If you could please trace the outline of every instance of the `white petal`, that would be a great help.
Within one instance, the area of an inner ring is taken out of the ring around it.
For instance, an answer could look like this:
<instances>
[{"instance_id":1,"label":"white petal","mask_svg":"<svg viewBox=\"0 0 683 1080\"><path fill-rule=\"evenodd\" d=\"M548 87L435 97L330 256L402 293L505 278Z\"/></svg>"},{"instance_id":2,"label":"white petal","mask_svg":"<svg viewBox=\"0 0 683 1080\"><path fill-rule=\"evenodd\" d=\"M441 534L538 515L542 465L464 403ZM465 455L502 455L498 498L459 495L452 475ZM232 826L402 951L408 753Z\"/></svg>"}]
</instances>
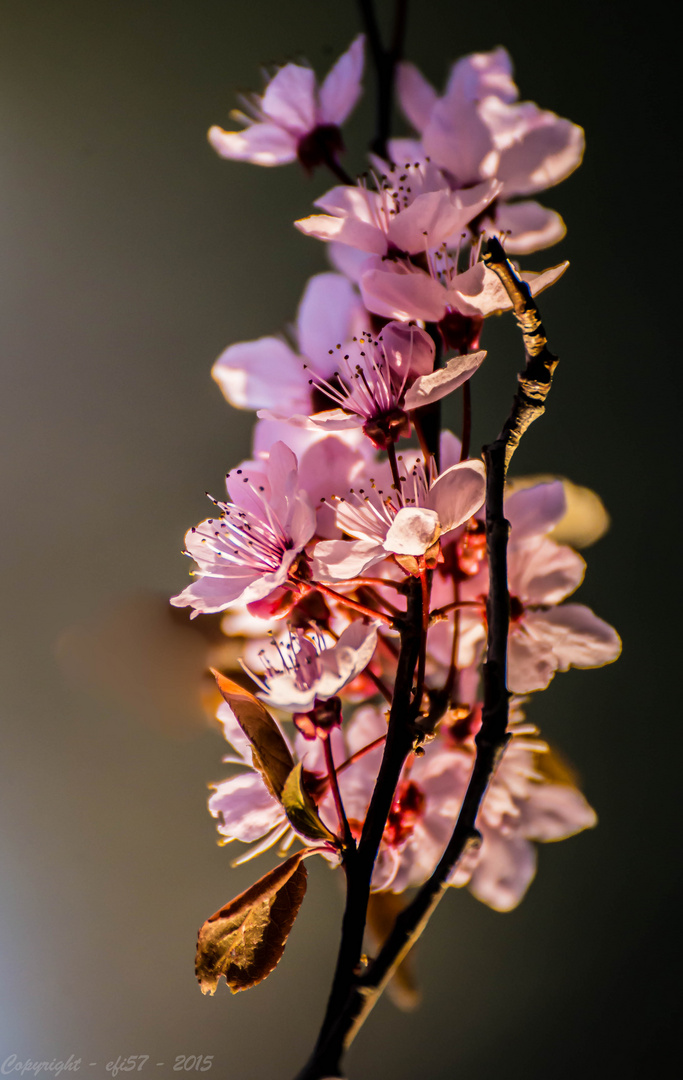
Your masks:
<instances>
[{"instance_id":1,"label":"white petal","mask_svg":"<svg viewBox=\"0 0 683 1080\"><path fill-rule=\"evenodd\" d=\"M461 58L452 67L445 94L449 98L475 103L491 95L508 102L514 101L518 96L518 90L512 78L512 61L505 48L499 47L487 53L475 53Z\"/></svg>"},{"instance_id":2,"label":"white petal","mask_svg":"<svg viewBox=\"0 0 683 1080\"><path fill-rule=\"evenodd\" d=\"M586 565L582 557L570 548L556 543L550 539L542 536L535 536L519 545L512 541L509 550L509 578L511 591L526 603L532 605L556 604L576 590L584 577Z\"/></svg>"},{"instance_id":3,"label":"white petal","mask_svg":"<svg viewBox=\"0 0 683 1080\"><path fill-rule=\"evenodd\" d=\"M553 651L557 659L559 670L566 670L571 666L582 668L600 667L617 659L621 651L621 641L614 628L598 617L586 605L572 604L565 604L544 612L529 613L528 619L533 615L537 624L542 621L553 634Z\"/></svg>"},{"instance_id":4,"label":"white petal","mask_svg":"<svg viewBox=\"0 0 683 1080\"><path fill-rule=\"evenodd\" d=\"M416 555L422 555L435 543L441 533L439 516L434 510L418 507L405 507L400 509L389 529L384 544L385 550L397 554Z\"/></svg>"}]
</instances>

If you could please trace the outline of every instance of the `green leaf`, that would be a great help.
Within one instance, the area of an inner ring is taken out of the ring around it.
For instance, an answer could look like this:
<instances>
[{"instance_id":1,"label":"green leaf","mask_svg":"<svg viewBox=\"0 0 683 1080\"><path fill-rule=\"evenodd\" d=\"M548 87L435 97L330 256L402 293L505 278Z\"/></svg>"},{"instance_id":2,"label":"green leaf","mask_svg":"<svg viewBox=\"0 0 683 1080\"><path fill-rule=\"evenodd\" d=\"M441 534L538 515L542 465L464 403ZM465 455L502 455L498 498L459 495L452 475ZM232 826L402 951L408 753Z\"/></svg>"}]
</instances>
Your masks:
<instances>
[{"instance_id":1,"label":"green leaf","mask_svg":"<svg viewBox=\"0 0 683 1080\"><path fill-rule=\"evenodd\" d=\"M282 957L287 939L306 892L307 872L302 860L308 852L304 849L279 865L209 918L199 930L195 969L202 993L215 993L221 976L225 977L232 994L251 988L267 977Z\"/></svg>"},{"instance_id":2,"label":"green leaf","mask_svg":"<svg viewBox=\"0 0 683 1080\"><path fill-rule=\"evenodd\" d=\"M281 800L288 818L293 827L301 834L312 840L322 841L338 844L337 839L324 824L319 817L315 803L305 788L303 782L303 767L300 762L290 771L282 791Z\"/></svg>"},{"instance_id":3,"label":"green leaf","mask_svg":"<svg viewBox=\"0 0 683 1080\"><path fill-rule=\"evenodd\" d=\"M294 765L294 760L276 722L257 698L248 691L214 669L211 669L221 694L232 710L240 726L251 743L254 765L262 775L269 789L275 798L282 802L282 792L286 781Z\"/></svg>"}]
</instances>

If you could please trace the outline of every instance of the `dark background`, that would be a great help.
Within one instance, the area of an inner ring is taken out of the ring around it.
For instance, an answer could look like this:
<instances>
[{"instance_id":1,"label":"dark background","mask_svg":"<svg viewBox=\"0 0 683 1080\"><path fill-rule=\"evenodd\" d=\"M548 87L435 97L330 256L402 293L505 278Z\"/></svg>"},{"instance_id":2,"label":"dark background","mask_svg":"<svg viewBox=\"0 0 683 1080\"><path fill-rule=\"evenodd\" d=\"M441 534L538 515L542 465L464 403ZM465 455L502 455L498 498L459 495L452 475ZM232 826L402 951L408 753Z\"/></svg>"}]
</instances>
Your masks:
<instances>
[{"instance_id":1,"label":"dark background","mask_svg":"<svg viewBox=\"0 0 683 1080\"><path fill-rule=\"evenodd\" d=\"M195 933L202 920L270 865L266 859L233 872L206 810L206 783L223 775L220 733L203 720L193 695L203 655L199 637L168 627L163 598L186 585L188 564L179 556L184 530L205 515L204 489L220 493L223 472L248 451L251 416L230 411L209 376L210 365L226 344L276 331L292 317L307 276L325 267L324 247L291 227L329 181L220 161L204 139L211 122L228 126L237 88L260 88L259 64L307 56L322 73L357 33L355 4L322 0L224 2L209 0L3 0L0 4L0 287L3 599L0 1058L83 1058L81 1074L101 1077L117 1055L150 1054L147 1072L170 1076L176 1055L215 1054L212 1076L249 1080L291 1076L310 1050L330 976L342 898L332 874L314 867L305 905L281 966L264 985L247 994L202 999L192 971ZM624 657L611 668L559 676L530 712L575 764L601 821L595 832L540 850L540 874L518 911L499 916L460 891L446 897L420 947L421 1010L405 1018L382 1000L349 1056L349 1076L387 1080L660 1076L666 1071L665 1047L676 1023L680 742L675 629L680 600L674 573L680 554L680 351L678 347L680 159L674 32L658 5L459 3L432 0L411 11L408 54L441 86L451 58L504 43L512 53L522 95L586 126L588 149L583 169L544 198L565 215L570 233L559 247L524 261L536 270L568 256L572 270L541 304L553 347L562 358L547 416L528 434L515 462L517 472L555 471L600 491L613 518L612 532L591 551L581 598L622 632ZM510 325L487 326L486 344L493 354L475 385L476 445L494 434L508 408L521 349ZM348 130L360 148L372 132L367 104Z\"/></svg>"}]
</instances>

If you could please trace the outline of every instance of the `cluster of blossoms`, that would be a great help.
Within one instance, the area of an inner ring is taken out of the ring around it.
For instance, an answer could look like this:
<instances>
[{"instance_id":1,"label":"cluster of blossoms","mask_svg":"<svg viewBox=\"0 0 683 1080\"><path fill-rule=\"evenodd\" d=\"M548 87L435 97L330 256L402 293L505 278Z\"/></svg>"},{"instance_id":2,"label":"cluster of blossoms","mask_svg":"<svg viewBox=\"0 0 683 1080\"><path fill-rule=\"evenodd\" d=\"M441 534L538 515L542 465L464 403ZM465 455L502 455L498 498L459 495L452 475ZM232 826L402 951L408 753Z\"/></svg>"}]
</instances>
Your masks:
<instances>
[{"instance_id":1,"label":"cluster of blossoms","mask_svg":"<svg viewBox=\"0 0 683 1080\"><path fill-rule=\"evenodd\" d=\"M466 57L455 64L441 96L408 62L398 66L397 98L416 136L388 141L385 157L371 155L368 172L354 183L340 166L341 126L362 93L364 39L359 36L318 87L310 68L288 63L245 106L243 131L210 130L211 144L224 157L272 167L298 160L305 168L328 167L341 182L316 201L318 212L295 223L299 230L326 243L333 270L313 276L303 292L292 334L230 345L215 363L212 374L230 405L257 412L252 457L226 474L226 499L215 499L213 515L188 532L185 549L196 565L192 583L172 601L195 614L225 612L224 632L244 638L244 669L256 698L277 717L279 734L322 825L318 851L335 864L362 834L382 760L410 584L420 581L422 637L411 690L418 703L414 744L400 772L372 873L372 891L400 893L423 883L433 872L453 831L473 767L483 701L481 670L486 651L489 578L484 522L485 466L454 434L434 427L435 404L464 386L486 359L479 345L485 319L512 307L499 278L482 259L482 242L496 236L510 255L527 255L560 241L565 231L561 217L535 200L536 194L566 178L582 160L582 129L528 102L520 102L505 49ZM565 601L581 583L586 564L574 549L552 538L566 511L565 484L552 480L515 490L507 499L510 618L507 686L512 695L508 746L484 797L478 820L482 841L465 852L448 879L499 911L510 910L521 900L536 870L536 842L562 839L595 824L595 813L570 779L552 766L553 754L523 713L529 695L548 686L557 671L602 665L616 659L621 646L616 632L583 605ZM239 862L276 845L285 853L297 839L310 844L256 758L239 714L227 700L217 710L238 771L215 786L209 805L223 839L249 845ZM538 271L518 270L533 296L558 280L566 262Z\"/></svg>"}]
</instances>

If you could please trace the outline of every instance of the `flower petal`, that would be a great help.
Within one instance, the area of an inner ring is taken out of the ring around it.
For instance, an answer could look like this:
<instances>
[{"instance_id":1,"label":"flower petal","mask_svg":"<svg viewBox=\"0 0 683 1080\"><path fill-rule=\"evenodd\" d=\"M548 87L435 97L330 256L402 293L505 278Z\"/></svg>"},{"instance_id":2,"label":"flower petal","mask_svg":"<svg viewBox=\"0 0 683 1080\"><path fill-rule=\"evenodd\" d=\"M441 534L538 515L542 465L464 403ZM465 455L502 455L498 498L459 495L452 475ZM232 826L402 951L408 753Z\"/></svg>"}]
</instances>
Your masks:
<instances>
[{"instance_id":1,"label":"flower petal","mask_svg":"<svg viewBox=\"0 0 683 1080\"><path fill-rule=\"evenodd\" d=\"M546 208L536 201L527 200L514 203L501 201L496 205L494 230L499 231L504 239L506 253L511 254L525 254L546 248L560 241L566 233L566 226L561 216L555 211Z\"/></svg>"},{"instance_id":2,"label":"flower petal","mask_svg":"<svg viewBox=\"0 0 683 1080\"><path fill-rule=\"evenodd\" d=\"M285 815L281 806L268 791L260 776L252 771L236 775L217 785L209 800L209 809L212 816L219 819L218 831L228 838L249 842L259 839L284 820Z\"/></svg>"},{"instance_id":3,"label":"flower petal","mask_svg":"<svg viewBox=\"0 0 683 1080\"><path fill-rule=\"evenodd\" d=\"M351 113L359 98L362 90L362 79L364 63L364 35L360 34L354 40L349 48L336 62L324 80L319 91L319 112L318 119L320 124L328 124L341 125Z\"/></svg>"},{"instance_id":4,"label":"flower petal","mask_svg":"<svg viewBox=\"0 0 683 1080\"><path fill-rule=\"evenodd\" d=\"M264 337L254 341L237 343L226 349L214 363L211 374L230 404L239 409L260 409L280 406L291 412L308 412L310 405L310 391L302 360L282 341L275 337Z\"/></svg>"},{"instance_id":5,"label":"flower petal","mask_svg":"<svg viewBox=\"0 0 683 1080\"><path fill-rule=\"evenodd\" d=\"M341 274L329 272L312 276L308 282L298 308L297 319L297 336L300 352L309 359L314 370L325 378L337 371L337 359L329 351L352 335L354 318L360 322L362 309L359 298L350 281Z\"/></svg>"},{"instance_id":6,"label":"flower petal","mask_svg":"<svg viewBox=\"0 0 683 1080\"><path fill-rule=\"evenodd\" d=\"M318 542L313 552L312 571L313 579L325 582L347 581L361 575L386 555L383 547L374 541L362 540L347 541L339 540Z\"/></svg>"},{"instance_id":7,"label":"flower petal","mask_svg":"<svg viewBox=\"0 0 683 1080\"><path fill-rule=\"evenodd\" d=\"M486 351L480 351L476 353L458 356L451 358L444 367L417 379L406 393L404 403L405 409L409 411L439 400L450 393L469 379L479 367L486 355Z\"/></svg>"},{"instance_id":8,"label":"flower petal","mask_svg":"<svg viewBox=\"0 0 683 1080\"><path fill-rule=\"evenodd\" d=\"M398 66L396 88L401 108L405 116L417 131L422 132L427 125L433 109L438 99L437 92L413 63L403 61Z\"/></svg>"},{"instance_id":9,"label":"flower petal","mask_svg":"<svg viewBox=\"0 0 683 1080\"><path fill-rule=\"evenodd\" d=\"M261 107L265 115L296 136L300 137L313 130L316 125L315 92L316 82L315 73L309 68L290 63L282 67L270 81L262 97Z\"/></svg>"},{"instance_id":10,"label":"flower petal","mask_svg":"<svg viewBox=\"0 0 683 1080\"><path fill-rule=\"evenodd\" d=\"M396 554L415 555L423 555L437 540L441 532L439 516L435 510L419 507L404 507L398 511L388 531L384 544L385 550Z\"/></svg>"},{"instance_id":11,"label":"flower petal","mask_svg":"<svg viewBox=\"0 0 683 1080\"><path fill-rule=\"evenodd\" d=\"M558 480L518 490L505 499L505 515L511 526L511 539L516 543L529 537L548 533L562 518L566 511L566 500L563 482Z\"/></svg>"},{"instance_id":12,"label":"flower petal","mask_svg":"<svg viewBox=\"0 0 683 1080\"><path fill-rule=\"evenodd\" d=\"M211 126L208 135L209 141L214 149L221 157L233 160L245 161L268 167L291 163L297 158L297 141L295 137L275 124L255 123L241 131L237 132L226 131L218 126Z\"/></svg>"},{"instance_id":13,"label":"flower petal","mask_svg":"<svg viewBox=\"0 0 683 1080\"><path fill-rule=\"evenodd\" d=\"M428 505L438 513L442 533L446 533L461 524L473 515L482 506L485 495L485 468L482 461L473 459L455 465L441 474L431 486L427 499Z\"/></svg>"},{"instance_id":14,"label":"flower petal","mask_svg":"<svg viewBox=\"0 0 683 1080\"><path fill-rule=\"evenodd\" d=\"M360 285L363 301L368 310L385 317L405 320L419 319L429 322L439 322L445 314L448 297L446 290L428 274L416 268L412 270L406 268L404 264L386 261L381 269L376 266L367 269L361 274Z\"/></svg>"},{"instance_id":15,"label":"flower petal","mask_svg":"<svg viewBox=\"0 0 683 1080\"><path fill-rule=\"evenodd\" d=\"M536 870L536 853L533 844L521 837L505 837L495 832L486 830L478 861L468 887L476 898L495 910L502 912L510 911L519 904L534 877Z\"/></svg>"},{"instance_id":16,"label":"flower petal","mask_svg":"<svg viewBox=\"0 0 683 1080\"><path fill-rule=\"evenodd\" d=\"M541 783L534 783L528 798L522 808L522 828L526 837L533 840L545 842L565 839L585 829L593 827L597 824L597 815L580 791L569 784Z\"/></svg>"}]
</instances>

